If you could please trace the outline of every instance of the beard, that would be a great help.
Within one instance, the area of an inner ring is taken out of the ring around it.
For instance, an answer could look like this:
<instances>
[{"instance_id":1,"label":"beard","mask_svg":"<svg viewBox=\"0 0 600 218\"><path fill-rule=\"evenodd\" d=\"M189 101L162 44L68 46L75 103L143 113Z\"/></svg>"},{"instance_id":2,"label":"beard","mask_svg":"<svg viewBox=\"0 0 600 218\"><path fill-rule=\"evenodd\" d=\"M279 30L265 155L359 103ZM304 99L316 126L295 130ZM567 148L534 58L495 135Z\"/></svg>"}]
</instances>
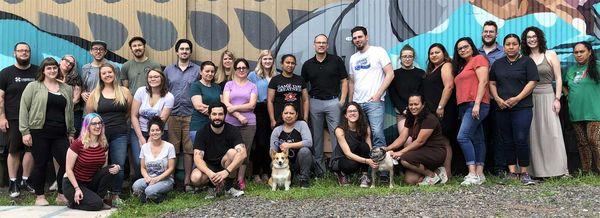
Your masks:
<instances>
[{"instance_id":1,"label":"beard","mask_svg":"<svg viewBox=\"0 0 600 218\"><path fill-rule=\"evenodd\" d=\"M22 59L16 58L17 63L22 66L26 66L30 64L30 58L24 59Z\"/></svg>"},{"instance_id":2,"label":"beard","mask_svg":"<svg viewBox=\"0 0 600 218\"><path fill-rule=\"evenodd\" d=\"M496 39L491 40L493 41L487 42L485 41L484 37L482 37L482 41L485 46L492 46L496 43Z\"/></svg>"},{"instance_id":3,"label":"beard","mask_svg":"<svg viewBox=\"0 0 600 218\"><path fill-rule=\"evenodd\" d=\"M133 54L136 58L140 58L144 57L145 53L145 51L142 51L138 52L133 52ZM139 56L138 54L139 52Z\"/></svg>"},{"instance_id":4,"label":"beard","mask_svg":"<svg viewBox=\"0 0 600 218\"><path fill-rule=\"evenodd\" d=\"M211 120L211 126L215 128L219 128L223 127L225 123L224 120ZM215 123L218 121L220 121L219 123Z\"/></svg>"}]
</instances>

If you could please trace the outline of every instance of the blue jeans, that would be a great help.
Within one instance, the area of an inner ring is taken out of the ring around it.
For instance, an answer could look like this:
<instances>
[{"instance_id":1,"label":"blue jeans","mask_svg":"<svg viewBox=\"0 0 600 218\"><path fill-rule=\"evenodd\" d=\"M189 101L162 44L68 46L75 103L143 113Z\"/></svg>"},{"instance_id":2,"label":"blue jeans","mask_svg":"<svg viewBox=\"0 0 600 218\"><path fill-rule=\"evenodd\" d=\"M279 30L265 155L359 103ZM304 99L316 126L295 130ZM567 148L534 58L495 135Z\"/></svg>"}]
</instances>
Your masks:
<instances>
[{"instance_id":1,"label":"blue jeans","mask_svg":"<svg viewBox=\"0 0 600 218\"><path fill-rule=\"evenodd\" d=\"M171 178L164 179L152 185L150 185L143 179L145 178L140 178L133 183L132 189L135 194L138 194L145 193L146 197L152 199L156 199L159 195L164 194L172 190L174 184L174 180L175 179Z\"/></svg>"},{"instance_id":2,"label":"blue jeans","mask_svg":"<svg viewBox=\"0 0 600 218\"><path fill-rule=\"evenodd\" d=\"M124 178L124 167L125 161L127 157L127 153L128 133L120 133L112 136L108 135L107 138L109 145L109 155L111 164L118 164L120 167L120 171L116 176L113 183L112 190L113 194L120 194L122 190L122 185Z\"/></svg>"},{"instance_id":3,"label":"blue jeans","mask_svg":"<svg viewBox=\"0 0 600 218\"><path fill-rule=\"evenodd\" d=\"M529 137L531 124L533 115L532 108L524 108L520 109L502 110L496 112L497 122L497 127L501 140L502 146L504 149L504 155L507 165L515 165L517 164L522 167L528 167L530 163L530 152Z\"/></svg>"},{"instance_id":4,"label":"blue jeans","mask_svg":"<svg viewBox=\"0 0 600 218\"><path fill-rule=\"evenodd\" d=\"M384 132L384 123L383 125L384 117L384 109L385 109L383 100L378 102L368 102L359 104L362 108L368 119L370 125L372 136L372 143L373 147L386 147L386 142Z\"/></svg>"},{"instance_id":5,"label":"blue jeans","mask_svg":"<svg viewBox=\"0 0 600 218\"><path fill-rule=\"evenodd\" d=\"M141 168L140 163L140 158L139 158L141 147L143 145L139 145L139 141L138 138L133 129L130 129L130 143L132 156L132 160L129 162L134 166L135 172L135 178L141 178L141 174L140 172ZM166 129L165 131L164 129L162 137L161 135L162 140L167 141L168 141L168 134ZM142 131L142 134L145 139L148 140L149 136L148 132Z\"/></svg>"},{"instance_id":6,"label":"blue jeans","mask_svg":"<svg viewBox=\"0 0 600 218\"><path fill-rule=\"evenodd\" d=\"M462 150L466 160L466 165L484 165L486 152L484 132L483 129L482 122L488 114L489 110L489 104L481 103L480 106L479 119L474 119L472 116L472 110L474 106L474 102L470 102L459 105L459 117L462 119L459 131L457 136L457 140Z\"/></svg>"}]
</instances>

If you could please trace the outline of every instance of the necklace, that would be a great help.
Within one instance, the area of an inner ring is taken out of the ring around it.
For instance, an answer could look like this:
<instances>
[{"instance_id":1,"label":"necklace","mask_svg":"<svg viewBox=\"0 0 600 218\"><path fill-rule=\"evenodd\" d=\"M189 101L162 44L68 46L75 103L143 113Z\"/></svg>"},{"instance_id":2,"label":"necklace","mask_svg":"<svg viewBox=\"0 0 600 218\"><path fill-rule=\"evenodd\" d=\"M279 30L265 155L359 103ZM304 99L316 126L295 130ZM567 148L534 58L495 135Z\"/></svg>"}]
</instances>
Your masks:
<instances>
[{"instance_id":1,"label":"necklace","mask_svg":"<svg viewBox=\"0 0 600 218\"><path fill-rule=\"evenodd\" d=\"M509 64L510 65L512 66L515 62L519 60L521 56L521 54L520 54L513 60L515 61L511 61L511 60L507 55L507 59Z\"/></svg>"}]
</instances>

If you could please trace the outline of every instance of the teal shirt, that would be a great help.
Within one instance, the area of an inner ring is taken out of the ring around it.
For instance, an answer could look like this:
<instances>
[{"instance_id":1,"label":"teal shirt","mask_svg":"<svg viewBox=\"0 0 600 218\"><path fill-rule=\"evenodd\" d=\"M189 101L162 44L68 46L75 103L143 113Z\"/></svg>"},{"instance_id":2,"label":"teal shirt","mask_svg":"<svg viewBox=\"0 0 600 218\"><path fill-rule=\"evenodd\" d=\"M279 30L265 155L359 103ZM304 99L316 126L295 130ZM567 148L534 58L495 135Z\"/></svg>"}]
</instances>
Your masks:
<instances>
[{"instance_id":1,"label":"teal shirt","mask_svg":"<svg viewBox=\"0 0 600 218\"><path fill-rule=\"evenodd\" d=\"M567 73L563 75L563 84L568 87L569 92L567 97L571 122L584 121L600 121L600 82L596 82L590 78L587 72L587 65L582 65L577 64L568 69ZM597 70L600 70L600 62L596 61Z\"/></svg>"},{"instance_id":2,"label":"teal shirt","mask_svg":"<svg viewBox=\"0 0 600 218\"><path fill-rule=\"evenodd\" d=\"M208 105L220 102L220 97L222 93L221 87L217 83L212 83L210 87L206 86L199 81L196 81L191 85L189 94L190 100L193 96L200 95L202 99L202 103ZM209 123L209 118L205 115L194 109L192 115L190 126L190 131L197 131L205 125Z\"/></svg>"}]
</instances>

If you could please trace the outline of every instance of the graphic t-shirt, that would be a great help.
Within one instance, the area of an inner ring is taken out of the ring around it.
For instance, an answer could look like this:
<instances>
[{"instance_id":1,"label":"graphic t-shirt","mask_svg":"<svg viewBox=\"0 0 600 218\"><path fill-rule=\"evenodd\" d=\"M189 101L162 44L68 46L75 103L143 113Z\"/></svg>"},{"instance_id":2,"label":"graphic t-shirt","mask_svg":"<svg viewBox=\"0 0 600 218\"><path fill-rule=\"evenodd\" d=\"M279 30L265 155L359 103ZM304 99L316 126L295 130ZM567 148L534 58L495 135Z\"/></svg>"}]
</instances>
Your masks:
<instances>
[{"instance_id":1,"label":"graphic t-shirt","mask_svg":"<svg viewBox=\"0 0 600 218\"><path fill-rule=\"evenodd\" d=\"M370 46L366 52L357 52L351 56L349 63L349 75L354 77L354 84L353 101L360 103L368 102L370 98L374 95L383 83L385 76L383 69L385 66L391 63L391 61L385 49L375 46ZM381 97L381 101L384 101L385 93Z\"/></svg>"},{"instance_id":2,"label":"graphic t-shirt","mask_svg":"<svg viewBox=\"0 0 600 218\"><path fill-rule=\"evenodd\" d=\"M0 89L4 91L4 104L6 116L7 120L18 120L19 118L20 102L22 93L29 82L35 81L38 69L38 66L34 65L30 65L29 69L22 70L13 65L5 68L0 72Z\"/></svg>"},{"instance_id":3,"label":"graphic t-shirt","mask_svg":"<svg viewBox=\"0 0 600 218\"><path fill-rule=\"evenodd\" d=\"M169 142L163 141L162 149L160 153L155 157L152 153L152 146L151 142L145 143L147 144L142 145L139 157L140 159L144 159L146 170L150 177L155 177L160 175L165 172L168 168L168 159L176 159L176 153L173 145ZM173 175L170 176L172 179Z\"/></svg>"},{"instance_id":4,"label":"graphic t-shirt","mask_svg":"<svg viewBox=\"0 0 600 218\"><path fill-rule=\"evenodd\" d=\"M139 116L139 120L141 131L146 132L148 131L148 123L151 118L155 116L159 116L164 108L172 108L174 103L174 99L173 95L169 92L163 97L161 97L152 107L150 104L151 97L147 91L145 86L141 86L143 87L138 88L134 95L134 99L140 102L140 107L138 112ZM165 126L164 130L167 130L167 126Z\"/></svg>"},{"instance_id":5,"label":"graphic t-shirt","mask_svg":"<svg viewBox=\"0 0 600 218\"><path fill-rule=\"evenodd\" d=\"M286 103L293 103L300 112L298 117L302 117L302 109L301 105L302 101L302 90L306 88L306 84L301 76L293 74L292 73L292 77L286 77L281 74L272 78L270 82L268 87L275 90L274 105L274 115L276 120L281 120L281 115L283 108Z\"/></svg>"}]
</instances>

